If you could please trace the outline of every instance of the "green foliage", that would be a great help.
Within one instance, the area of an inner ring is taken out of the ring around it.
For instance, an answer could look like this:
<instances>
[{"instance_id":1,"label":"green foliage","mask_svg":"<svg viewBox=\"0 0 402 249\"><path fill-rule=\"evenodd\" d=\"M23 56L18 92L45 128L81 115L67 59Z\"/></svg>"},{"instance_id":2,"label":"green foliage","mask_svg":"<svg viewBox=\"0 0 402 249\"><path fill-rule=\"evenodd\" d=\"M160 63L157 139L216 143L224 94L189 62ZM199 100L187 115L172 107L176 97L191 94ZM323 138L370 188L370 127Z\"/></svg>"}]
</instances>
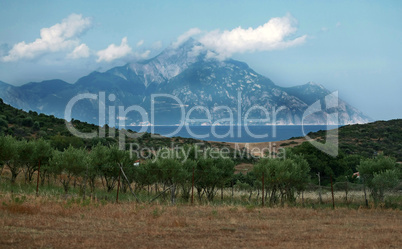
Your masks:
<instances>
[{"instance_id":1,"label":"green foliage","mask_svg":"<svg viewBox=\"0 0 402 249\"><path fill-rule=\"evenodd\" d=\"M8 122L3 115L1 116L0 117L0 129L7 129L8 127Z\"/></svg>"},{"instance_id":2,"label":"green foliage","mask_svg":"<svg viewBox=\"0 0 402 249\"><path fill-rule=\"evenodd\" d=\"M359 155L368 158L375 156L381 153L387 156L395 157L398 161L402 161L402 137L402 119L394 119L396 120L382 121L377 121L372 123L351 125L344 126L339 128L339 147L346 155ZM325 131L318 131L320 132L308 133L309 136L316 139L325 137Z\"/></svg>"},{"instance_id":3,"label":"green foliage","mask_svg":"<svg viewBox=\"0 0 402 249\"><path fill-rule=\"evenodd\" d=\"M294 155L289 155L287 159L274 159L268 158L260 160L255 166L253 170L256 177L256 181L262 184L262 179L264 176L264 183L267 193L269 193L269 200L270 204L276 204L280 201L282 204L286 201L290 202L294 202L295 198L295 193L304 191L309 181L309 174L310 168L306 160L301 155Z\"/></svg>"},{"instance_id":4,"label":"green foliage","mask_svg":"<svg viewBox=\"0 0 402 249\"><path fill-rule=\"evenodd\" d=\"M40 123L37 121L35 121L33 125L33 131L39 131L40 129Z\"/></svg>"},{"instance_id":5,"label":"green foliage","mask_svg":"<svg viewBox=\"0 0 402 249\"><path fill-rule=\"evenodd\" d=\"M307 162L311 169L310 176L313 177L319 172L323 177L327 179L323 184L329 184L329 176L334 176L343 175L347 169L340 167L339 160L344 156L341 154L335 158L321 151L316 148L311 144L307 142L305 142L300 145L295 147L290 150L287 150L287 154L291 151L291 153L296 154L301 154Z\"/></svg>"},{"instance_id":6,"label":"green foliage","mask_svg":"<svg viewBox=\"0 0 402 249\"><path fill-rule=\"evenodd\" d=\"M7 136L5 137L1 136L0 139L0 161L2 165L5 165L10 169L11 173L11 183L15 182L16 178L21 171L22 168L19 159L20 155L19 154L20 143L12 137L11 136Z\"/></svg>"},{"instance_id":7,"label":"green foliage","mask_svg":"<svg viewBox=\"0 0 402 249\"><path fill-rule=\"evenodd\" d=\"M231 159L223 158L203 158L199 159L197 163L196 176L197 178L196 185L199 196L200 199L203 193L205 193L208 200L211 201L213 200L216 194L216 188L225 186L226 182L227 182L232 178L234 171L234 163Z\"/></svg>"},{"instance_id":8,"label":"green foliage","mask_svg":"<svg viewBox=\"0 0 402 249\"><path fill-rule=\"evenodd\" d=\"M119 169L117 164L112 161L111 156L111 151L108 147L104 146L99 143L99 144L94 147L90 155L91 160L90 161L92 165L91 169L97 172L105 181L105 186L108 192L112 191L114 187L119 173ZM91 183L94 187L95 178L90 178Z\"/></svg>"},{"instance_id":9,"label":"green foliage","mask_svg":"<svg viewBox=\"0 0 402 249\"><path fill-rule=\"evenodd\" d=\"M384 201L385 191L391 189L397 185L400 180L401 176L400 168L397 167L394 159L381 156L374 159L365 159L361 161L357 169L359 172L362 179L366 185L370 188L372 196L375 202L380 202Z\"/></svg>"},{"instance_id":10,"label":"green foliage","mask_svg":"<svg viewBox=\"0 0 402 249\"><path fill-rule=\"evenodd\" d=\"M323 153L307 142L286 151L287 160L262 159L258 161L254 159L247 159L247 154L242 154L231 149L225 154L214 153L214 148L221 148L226 145L219 143L207 142L201 147L193 146L198 140L178 137L170 138L161 137L156 139L148 133L137 139L127 138L127 142L138 143L139 149L143 147L151 147L149 160L141 162L140 166L134 168L133 163L137 158L130 158L129 152L118 150L116 137L108 137L109 127L105 126L106 138L83 139L73 136L66 128L64 120L31 111L27 113L0 102L0 171L5 166L11 170L11 181L14 182L20 172L24 172L26 181L30 182L40 160L41 164L40 177L43 185L52 173L63 185L66 194L69 190L71 179L78 179L83 187L89 184L91 193L95 193L95 184L99 178L109 193L115 186L122 166L130 184L135 182L135 191L140 192L147 186L158 185L156 192L160 191L160 186L171 187L172 202L180 193L183 200L189 201L194 168L194 182L199 199L205 198L212 201L220 188L235 186L236 189L249 191L251 197L252 192L262 187L261 175L263 171L265 178L265 188L272 204L295 201L295 194L305 189L310 177L320 171L323 185L329 184L329 175L341 182L353 182L351 175L358 170L376 200L386 200L383 194L401 181L401 169L397 167L394 160L381 157L371 160L364 159L382 153L386 155L393 155L401 161L402 120L394 120L363 125L344 126L340 128L340 152L338 157L334 158ZM243 174L234 175L234 164L240 162L253 163L257 161L253 171ZM99 129L97 126L76 120L71 120L72 125L82 132L90 132ZM177 152L170 149L173 140L177 146L183 146L183 150ZM308 134L318 139L323 139L325 131ZM122 179L123 192L129 184ZM297 143L293 141L288 144Z\"/></svg>"},{"instance_id":11,"label":"green foliage","mask_svg":"<svg viewBox=\"0 0 402 249\"><path fill-rule=\"evenodd\" d=\"M19 156L17 164L18 164L24 168L25 174L25 182L30 182L32 179L33 172L36 170L38 162L33 160L33 156L35 152L35 145L33 142L21 141L22 142L18 142L18 152Z\"/></svg>"},{"instance_id":12,"label":"green foliage","mask_svg":"<svg viewBox=\"0 0 402 249\"><path fill-rule=\"evenodd\" d=\"M33 140L32 142L34 145L34 152L32 156L32 157L34 161L38 161L40 160L42 164L47 164L52 154L53 150L49 142L43 139L39 139L37 140Z\"/></svg>"},{"instance_id":13,"label":"green foliage","mask_svg":"<svg viewBox=\"0 0 402 249\"><path fill-rule=\"evenodd\" d=\"M51 137L50 140L52 147L60 151L62 151L66 149L70 146L74 147L75 148L82 148L84 147L84 143L82 139L77 137L71 136L64 136L59 134Z\"/></svg>"},{"instance_id":14,"label":"green foliage","mask_svg":"<svg viewBox=\"0 0 402 249\"><path fill-rule=\"evenodd\" d=\"M394 119L396 120L382 121L377 121L372 123L351 125L344 126L339 128L339 147L344 153L352 155L359 155L368 158L375 156L381 153L387 156L395 157L398 161L402 161L402 119ZM309 137L316 138L325 137L325 131L321 131L319 132L311 133Z\"/></svg>"},{"instance_id":15,"label":"green foliage","mask_svg":"<svg viewBox=\"0 0 402 249\"><path fill-rule=\"evenodd\" d=\"M21 123L23 126L32 127L34 122L32 118L31 117L27 117L23 119L22 119Z\"/></svg>"},{"instance_id":16,"label":"green foliage","mask_svg":"<svg viewBox=\"0 0 402 249\"><path fill-rule=\"evenodd\" d=\"M71 146L69 146L66 150L62 152L58 151L54 151L53 156L50 161L51 168L51 172L59 177L59 179L63 186L66 194L68 193L70 181L75 177L82 176L85 171L86 167L88 163L88 159L87 152L82 149L77 149Z\"/></svg>"},{"instance_id":17,"label":"green foliage","mask_svg":"<svg viewBox=\"0 0 402 249\"><path fill-rule=\"evenodd\" d=\"M37 169L38 164L41 159L42 163L46 164L49 159L51 155L52 151L50 144L42 139L38 140L28 141L23 140L19 141L14 138L10 136L5 136L7 137L0 136L0 166L7 165L11 172L11 182L15 182L16 178L22 170L25 172L25 181L31 182L33 174Z\"/></svg>"}]
</instances>

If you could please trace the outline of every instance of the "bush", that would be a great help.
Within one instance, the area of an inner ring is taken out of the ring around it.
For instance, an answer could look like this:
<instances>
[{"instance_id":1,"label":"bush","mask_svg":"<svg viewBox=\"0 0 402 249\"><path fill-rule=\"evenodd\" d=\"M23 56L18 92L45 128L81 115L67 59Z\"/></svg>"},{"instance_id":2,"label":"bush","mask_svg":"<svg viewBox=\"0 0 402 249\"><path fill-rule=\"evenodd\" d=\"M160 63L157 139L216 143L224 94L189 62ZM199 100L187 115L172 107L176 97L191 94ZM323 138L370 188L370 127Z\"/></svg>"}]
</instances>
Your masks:
<instances>
[{"instance_id":1,"label":"bush","mask_svg":"<svg viewBox=\"0 0 402 249\"><path fill-rule=\"evenodd\" d=\"M33 129L34 131L38 131L40 128L40 123L37 121L35 121L33 125Z\"/></svg>"},{"instance_id":2,"label":"bush","mask_svg":"<svg viewBox=\"0 0 402 249\"><path fill-rule=\"evenodd\" d=\"M3 127L8 128L8 123L5 119L1 118L0 119L0 128Z\"/></svg>"},{"instance_id":3,"label":"bush","mask_svg":"<svg viewBox=\"0 0 402 249\"><path fill-rule=\"evenodd\" d=\"M31 117L27 117L22 120L22 125L28 127L32 127L34 123L32 118Z\"/></svg>"},{"instance_id":4,"label":"bush","mask_svg":"<svg viewBox=\"0 0 402 249\"><path fill-rule=\"evenodd\" d=\"M396 167L395 159L382 156L374 159L369 159L361 160L360 164L357 169L359 172L362 179L369 188L372 196L375 202L380 202L384 201L385 191L393 188L397 186L400 178L400 169Z\"/></svg>"}]
</instances>

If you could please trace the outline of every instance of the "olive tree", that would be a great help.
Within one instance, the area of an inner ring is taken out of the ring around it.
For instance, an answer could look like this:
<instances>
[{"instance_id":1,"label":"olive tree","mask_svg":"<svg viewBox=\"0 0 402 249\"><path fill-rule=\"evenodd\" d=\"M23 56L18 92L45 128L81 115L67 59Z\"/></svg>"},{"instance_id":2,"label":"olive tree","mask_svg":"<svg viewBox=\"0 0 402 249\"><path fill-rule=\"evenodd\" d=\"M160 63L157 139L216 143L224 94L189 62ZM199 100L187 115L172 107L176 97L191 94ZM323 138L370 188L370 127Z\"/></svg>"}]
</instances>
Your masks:
<instances>
[{"instance_id":1,"label":"olive tree","mask_svg":"<svg viewBox=\"0 0 402 249\"><path fill-rule=\"evenodd\" d=\"M29 142L25 141L21 141L18 146L19 164L21 165L24 172L25 182L31 182L33 174L37 167L37 163L33 161L33 157L35 150L35 146L33 142L29 141Z\"/></svg>"},{"instance_id":2,"label":"olive tree","mask_svg":"<svg viewBox=\"0 0 402 249\"><path fill-rule=\"evenodd\" d=\"M188 159L183 162L181 162L181 174L180 181L177 183L180 185L182 193L181 198L182 196L183 200L188 201L190 197L190 193L192 186L192 179L193 169L195 172L195 169L197 165L196 161L195 161L191 159Z\"/></svg>"},{"instance_id":3,"label":"olive tree","mask_svg":"<svg viewBox=\"0 0 402 249\"><path fill-rule=\"evenodd\" d=\"M145 187L143 186L148 186L148 196L149 194L149 186L153 184L156 184L158 179L157 178L155 173L155 169L157 169L157 163L150 160L148 162L142 163L137 167L134 167L135 173L135 181L140 188ZM157 189L155 186L155 191L156 193Z\"/></svg>"},{"instance_id":4,"label":"olive tree","mask_svg":"<svg viewBox=\"0 0 402 249\"><path fill-rule=\"evenodd\" d=\"M94 168L98 173L101 176L102 182L107 191L107 192L111 192L114 188L116 184L119 173L119 168L117 164L112 160L111 149L108 147L99 144L93 148L91 152L91 163L93 164ZM95 183L95 178L91 178L90 181L93 188Z\"/></svg>"},{"instance_id":5,"label":"olive tree","mask_svg":"<svg viewBox=\"0 0 402 249\"><path fill-rule=\"evenodd\" d=\"M231 159L225 158L201 158L197 163L197 172L196 170L197 177L196 186L198 194L199 200L205 194L208 200L211 201L213 200L216 194L218 187L223 187L226 182L232 178L234 171L234 163Z\"/></svg>"},{"instance_id":6,"label":"olive tree","mask_svg":"<svg viewBox=\"0 0 402 249\"><path fill-rule=\"evenodd\" d=\"M95 186L96 178L98 175L102 178L105 177L107 178L108 173L107 175L104 165L107 165L109 162L109 151L107 147L102 145L103 144L99 143L97 145L93 147L89 156L89 160L88 179L91 193L93 193L95 189Z\"/></svg>"},{"instance_id":7,"label":"olive tree","mask_svg":"<svg viewBox=\"0 0 402 249\"><path fill-rule=\"evenodd\" d=\"M54 151L53 156L50 162L52 168L52 172L59 178L60 182L63 186L64 190L67 195L69 187L71 180L75 177L81 176L84 171L85 173L86 166L88 162L88 156L86 150L82 149L77 149L71 146L70 146L62 152Z\"/></svg>"},{"instance_id":8,"label":"olive tree","mask_svg":"<svg viewBox=\"0 0 402 249\"><path fill-rule=\"evenodd\" d=\"M51 147L50 143L42 138L33 141L34 147L34 152L31 158L34 163L34 168L31 170L38 170L42 181L42 186L43 184L46 176L49 176L49 161L52 155L53 151L52 147ZM33 172L30 172L28 177L30 182L32 177ZM35 166L40 164L41 166L40 170Z\"/></svg>"},{"instance_id":9,"label":"olive tree","mask_svg":"<svg viewBox=\"0 0 402 249\"><path fill-rule=\"evenodd\" d=\"M15 181L18 175L21 171L22 170L22 166L19 160L19 154L20 142L18 141L14 138L10 136L4 136L6 137L1 136L0 139L0 160L1 164L6 166L10 169L11 175L11 183L15 183Z\"/></svg>"},{"instance_id":10,"label":"olive tree","mask_svg":"<svg viewBox=\"0 0 402 249\"><path fill-rule=\"evenodd\" d=\"M385 191L391 189L397 185L400 179L400 170L397 166L394 158L380 156L374 159L367 159L361 160L360 165L356 168L359 172L361 178L368 187L375 202L384 201Z\"/></svg>"},{"instance_id":11,"label":"olive tree","mask_svg":"<svg viewBox=\"0 0 402 249\"><path fill-rule=\"evenodd\" d=\"M179 162L176 160L172 158L164 158L158 160L158 166L161 171L162 181L169 186L170 186L171 192L171 199L173 205L175 203L176 189L177 184L181 181L182 175L182 168Z\"/></svg>"},{"instance_id":12,"label":"olive tree","mask_svg":"<svg viewBox=\"0 0 402 249\"><path fill-rule=\"evenodd\" d=\"M118 177L122 174L121 170L124 170L124 178L122 182L123 186L126 184L125 188L127 188L132 183L134 179L133 175L132 164L133 159L131 159L130 154L129 152L125 150L120 150L117 146L113 146L109 148L110 152L109 156L110 166L113 167L117 170L112 171L118 174L114 175ZM128 173L130 174L126 174L126 172Z\"/></svg>"},{"instance_id":13,"label":"olive tree","mask_svg":"<svg viewBox=\"0 0 402 249\"><path fill-rule=\"evenodd\" d=\"M309 181L309 174L310 168L307 162L301 157L303 156L293 155L289 158L283 159L278 159L266 158L259 161L255 166L253 170L259 186L261 182L264 175L264 182L266 193L269 197L269 204L275 204L279 202L282 204L286 201L293 202L295 201L295 193L298 192L303 191ZM266 196L262 197L266 199Z\"/></svg>"}]
</instances>

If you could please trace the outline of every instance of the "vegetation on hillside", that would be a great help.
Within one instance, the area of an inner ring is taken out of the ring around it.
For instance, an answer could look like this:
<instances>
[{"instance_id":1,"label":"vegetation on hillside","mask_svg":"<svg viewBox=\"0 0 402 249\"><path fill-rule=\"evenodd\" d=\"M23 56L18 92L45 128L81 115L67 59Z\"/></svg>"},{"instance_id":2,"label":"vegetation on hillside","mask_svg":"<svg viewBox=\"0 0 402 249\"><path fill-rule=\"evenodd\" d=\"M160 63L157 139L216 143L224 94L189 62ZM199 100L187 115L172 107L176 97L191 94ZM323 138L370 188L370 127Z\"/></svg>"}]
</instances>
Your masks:
<instances>
[{"instance_id":1,"label":"vegetation on hillside","mask_svg":"<svg viewBox=\"0 0 402 249\"><path fill-rule=\"evenodd\" d=\"M348 155L359 155L365 157L371 158L381 154L393 157L402 163L402 119L393 119L395 120L383 121L378 121L366 124L359 124L343 126L339 128L339 146L341 151ZM317 132L312 132L307 135L314 139L323 139L325 136L325 131L322 130Z\"/></svg>"},{"instance_id":2,"label":"vegetation on hillside","mask_svg":"<svg viewBox=\"0 0 402 249\"><path fill-rule=\"evenodd\" d=\"M64 194L68 195L72 185L79 186L80 195L93 195L101 182L104 190L108 193L121 186L123 192L132 191L131 187L135 186L133 194L146 191L150 193L149 189L154 187L155 198L162 194L166 197L169 190L171 203L176 203L178 197L182 202L189 202L190 191L194 185L195 196L200 201L213 201L220 190L223 200L223 189L228 188L249 192L248 200L262 198L271 205L294 203L297 197L312 185L329 185L332 180L339 183L346 183L344 189L347 196L348 182L364 184L370 191L375 203L384 202L386 191L396 188L402 179L401 166L389 155L399 155L397 140L396 145L397 151L393 151L387 142L381 143L382 148L388 147L374 155L364 150L362 154L349 150L342 149L356 127L365 132L374 128L376 123L362 126L348 126L340 128L341 140L341 149L338 157L332 157L320 151L308 142L285 150L286 158L281 159L267 158L258 160L245 154L240 155L232 149L217 150L221 143L204 143L201 147L195 144L200 141L194 139L174 138L153 138L148 132L137 138L127 138L128 142L136 143L141 154L130 153L130 150L119 150L116 137L85 139L74 137L67 129L64 121L51 116L18 110L0 102L0 176L4 169L9 172L11 185L15 183L18 176L23 175L25 183L30 184L40 164L40 177L41 185L52 183L62 187ZM380 129L390 131L378 141L388 141L400 136L399 120L392 120L389 130L383 122L378 123ZM94 125L74 120L70 122L81 132L89 132L100 129ZM235 165L243 161L253 163L254 167L244 175L235 173ZM361 142L355 149L367 144L365 136L357 135ZM309 135L319 139L324 135L321 131ZM353 172L361 171L361 179L352 178ZM171 146L173 140L180 149L174 150ZM154 151L140 151L146 147L153 147ZM142 163L138 166L133 165L139 158ZM381 135L374 132L373 138ZM104 127L108 133L110 128ZM113 129L114 134L120 132Z\"/></svg>"}]
</instances>

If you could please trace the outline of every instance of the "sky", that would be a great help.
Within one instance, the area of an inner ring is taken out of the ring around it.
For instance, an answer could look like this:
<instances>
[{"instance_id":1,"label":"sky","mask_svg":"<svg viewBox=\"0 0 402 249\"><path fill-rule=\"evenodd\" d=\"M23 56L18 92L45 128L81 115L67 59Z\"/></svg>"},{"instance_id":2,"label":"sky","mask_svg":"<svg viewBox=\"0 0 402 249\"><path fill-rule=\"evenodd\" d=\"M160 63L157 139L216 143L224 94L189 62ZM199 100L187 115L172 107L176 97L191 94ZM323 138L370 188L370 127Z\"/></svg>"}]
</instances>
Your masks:
<instances>
[{"instance_id":1,"label":"sky","mask_svg":"<svg viewBox=\"0 0 402 249\"><path fill-rule=\"evenodd\" d=\"M131 62L151 58L169 46L175 46L190 36L198 40L207 48L214 52L210 56L223 60L229 58L244 61L257 72L268 77L279 86L292 86L304 84L311 81L321 84L332 91L338 90L341 98L375 120L402 118L402 1L258 1L254 0L242 1L194 1L190 0L182 1L75 1L43 1L12 1L0 0L0 81L15 85L57 78L71 83L95 70L102 71Z\"/></svg>"}]
</instances>

